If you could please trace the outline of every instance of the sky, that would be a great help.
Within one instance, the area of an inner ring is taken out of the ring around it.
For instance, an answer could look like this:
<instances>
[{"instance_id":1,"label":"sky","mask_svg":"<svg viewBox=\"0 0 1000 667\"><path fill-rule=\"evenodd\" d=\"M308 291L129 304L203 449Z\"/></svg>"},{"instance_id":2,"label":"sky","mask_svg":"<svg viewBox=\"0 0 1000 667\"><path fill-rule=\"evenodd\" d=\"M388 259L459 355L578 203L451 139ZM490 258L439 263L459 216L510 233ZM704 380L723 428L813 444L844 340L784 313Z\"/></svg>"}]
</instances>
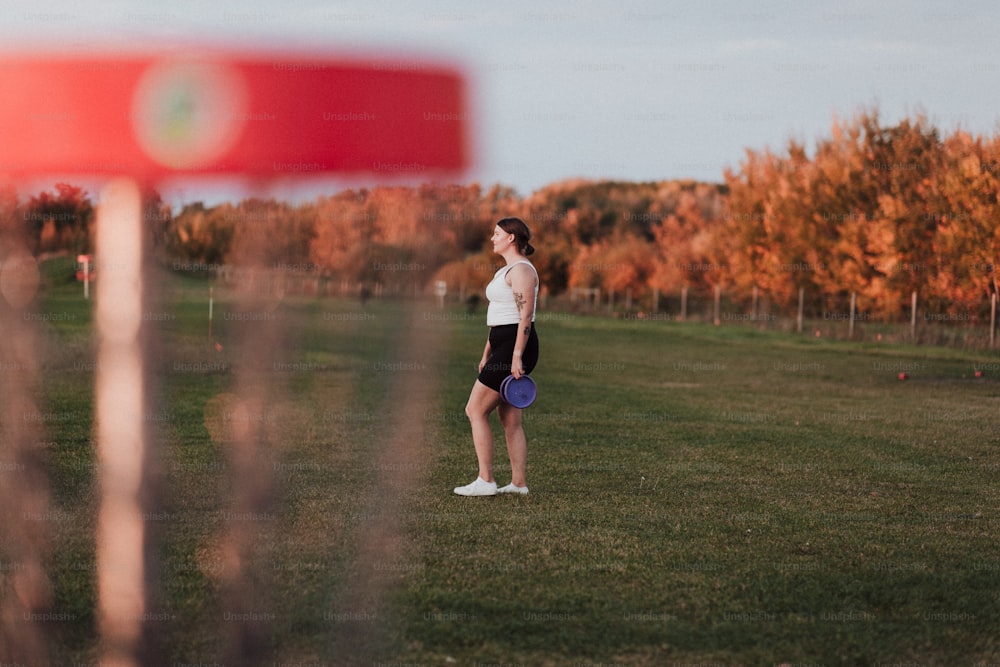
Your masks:
<instances>
[{"instance_id":1,"label":"sky","mask_svg":"<svg viewBox=\"0 0 1000 667\"><path fill-rule=\"evenodd\" d=\"M330 53L422 59L452 64L464 73L472 94L469 117L473 133L473 165L457 182L501 183L526 196L550 183L577 178L639 181L676 179L722 182L726 168L737 169L747 149L781 151L792 138L811 146L828 135L835 118L848 119L862 110L877 108L886 125L922 113L944 133L960 129L990 137L1000 129L1000 39L1000 4L992 0L783 1L675 0L474 1L330 0L173 0L169 3L115 0L86 3L75 0L0 0L0 42L5 50L54 48L81 52L100 47L178 49L203 44L247 49L292 47ZM374 177L349 183L329 176L317 181L272 184L265 194L237 180L184 179L161 187L166 201L233 199L260 194L296 200L353 186L378 184Z\"/></svg>"}]
</instances>

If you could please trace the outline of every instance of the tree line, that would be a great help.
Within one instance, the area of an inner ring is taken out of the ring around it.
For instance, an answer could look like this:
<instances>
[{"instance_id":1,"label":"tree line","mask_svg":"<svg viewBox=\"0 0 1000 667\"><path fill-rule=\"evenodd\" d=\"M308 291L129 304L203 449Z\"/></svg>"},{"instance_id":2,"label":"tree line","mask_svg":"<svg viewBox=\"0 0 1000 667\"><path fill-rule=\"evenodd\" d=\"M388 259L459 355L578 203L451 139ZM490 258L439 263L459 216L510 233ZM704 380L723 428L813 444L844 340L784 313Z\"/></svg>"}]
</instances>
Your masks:
<instances>
[{"instance_id":1,"label":"tree line","mask_svg":"<svg viewBox=\"0 0 1000 667\"><path fill-rule=\"evenodd\" d=\"M178 270L206 270L239 262L246 246L264 247L264 264L278 270L304 272L358 286L401 285L427 287L439 280L470 292L481 290L499 264L487 243L496 219L512 215L522 217L533 230L538 251L534 258L547 293L557 295L578 288L625 294L649 308L654 294L721 289L746 296L758 292L776 307L793 308L801 293L808 294L811 314L841 310L851 294L868 315L895 320L907 313L913 292L934 311L972 320L983 315L999 286L995 266L1000 248L1000 137L981 137L957 129L946 136L921 116L885 126L876 110L865 110L848 119L835 119L830 134L810 148L793 139L781 151L748 149L737 167L727 169L719 183L684 181L628 182L579 180L554 183L525 197L500 184L394 186L348 189L301 204L254 198L210 207L194 201L173 212L154 191L146 194L143 221L151 226L160 260ZM22 201L12 189L0 193L0 213L9 221L22 222L38 252L88 252L95 209L86 191L60 183L54 193L44 192Z\"/></svg>"},{"instance_id":2,"label":"tree line","mask_svg":"<svg viewBox=\"0 0 1000 667\"><path fill-rule=\"evenodd\" d=\"M958 130L945 137L922 116L884 127L876 111L866 111L849 120L835 121L830 137L818 142L811 155L800 142L790 141L784 152L748 151L738 170L726 171L729 217L722 237L723 254L734 264L726 279L743 289L756 285L782 304L791 304L799 287L839 303L852 293L876 316L892 318L909 309L910 296L916 292L929 310L960 319L972 319L989 313L989 302L998 289L996 266L1000 244L1000 137L984 138Z\"/></svg>"}]
</instances>

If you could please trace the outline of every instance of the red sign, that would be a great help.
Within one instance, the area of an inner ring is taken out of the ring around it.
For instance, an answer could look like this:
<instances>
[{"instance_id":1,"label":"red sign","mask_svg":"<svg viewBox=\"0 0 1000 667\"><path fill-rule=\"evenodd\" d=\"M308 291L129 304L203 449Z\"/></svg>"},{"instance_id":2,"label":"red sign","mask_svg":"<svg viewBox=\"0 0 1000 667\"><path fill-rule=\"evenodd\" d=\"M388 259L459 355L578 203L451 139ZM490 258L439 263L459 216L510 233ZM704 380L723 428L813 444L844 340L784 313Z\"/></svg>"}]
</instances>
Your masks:
<instances>
[{"instance_id":1,"label":"red sign","mask_svg":"<svg viewBox=\"0 0 1000 667\"><path fill-rule=\"evenodd\" d=\"M168 173L218 174L241 173L278 177L296 173L361 172L390 174L453 171L467 167L468 120L463 79L456 71L412 61L355 61L256 55L210 54L206 56L17 57L0 58L0 174L31 175L50 173L113 174L151 178Z\"/></svg>"}]
</instances>

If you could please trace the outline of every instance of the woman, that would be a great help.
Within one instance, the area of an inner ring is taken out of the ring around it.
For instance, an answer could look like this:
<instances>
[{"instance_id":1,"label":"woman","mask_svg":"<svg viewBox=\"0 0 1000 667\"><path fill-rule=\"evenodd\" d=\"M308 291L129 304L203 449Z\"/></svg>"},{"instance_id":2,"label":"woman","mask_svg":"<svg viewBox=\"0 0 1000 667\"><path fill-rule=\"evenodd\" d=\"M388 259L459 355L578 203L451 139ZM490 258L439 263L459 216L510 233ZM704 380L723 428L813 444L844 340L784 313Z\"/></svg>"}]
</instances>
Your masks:
<instances>
[{"instance_id":1,"label":"woman","mask_svg":"<svg viewBox=\"0 0 1000 667\"><path fill-rule=\"evenodd\" d=\"M520 218L504 218L496 224L492 237L493 251L503 257L506 265L498 271L485 290L488 301L487 321L490 331L479 367L479 376L471 392L465 411L470 421L479 469L479 477L469 485L455 488L454 493L464 496L491 496L500 493L528 493L526 478L527 445L521 419L522 410L501 401L500 384L509 375L519 378L533 370L537 362L539 346L534 324L539 282L535 268L527 258L535 251L529 242L532 233ZM504 429L512 476L511 484L498 489L493 476L493 439L488 417L495 409Z\"/></svg>"}]
</instances>

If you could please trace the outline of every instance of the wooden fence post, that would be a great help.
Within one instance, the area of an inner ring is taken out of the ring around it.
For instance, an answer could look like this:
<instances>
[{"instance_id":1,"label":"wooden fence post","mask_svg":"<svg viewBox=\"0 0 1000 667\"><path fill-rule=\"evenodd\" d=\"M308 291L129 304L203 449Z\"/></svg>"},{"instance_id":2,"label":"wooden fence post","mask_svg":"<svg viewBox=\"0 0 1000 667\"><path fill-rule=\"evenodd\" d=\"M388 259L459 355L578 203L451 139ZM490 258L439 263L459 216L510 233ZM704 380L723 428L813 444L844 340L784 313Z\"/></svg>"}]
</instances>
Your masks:
<instances>
[{"instance_id":1,"label":"wooden fence post","mask_svg":"<svg viewBox=\"0 0 1000 667\"><path fill-rule=\"evenodd\" d=\"M714 289L714 324L717 326L721 324L720 315L721 289L721 285L716 285Z\"/></svg>"},{"instance_id":2,"label":"wooden fence post","mask_svg":"<svg viewBox=\"0 0 1000 667\"><path fill-rule=\"evenodd\" d=\"M803 330L804 301L804 288L800 287L799 290L798 311L797 314L797 332L801 334Z\"/></svg>"},{"instance_id":3,"label":"wooden fence post","mask_svg":"<svg viewBox=\"0 0 1000 667\"><path fill-rule=\"evenodd\" d=\"M995 291L991 296L991 311L990 334L990 348L993 349L995 344L996 318L997 312L997 294Z\"/></svg>"},{"instance_id":4,"label":"wooden fence post","mask_svg":"<svg viewBox=\"0 0 1000 667\"><path fill-rule=\"evenodd\" d=\"M851 295L850 308L849 331L849 338L853 339L854 331L855 314L856 306L856 292L852 291Z\"/></svg>"}]
</instances>

